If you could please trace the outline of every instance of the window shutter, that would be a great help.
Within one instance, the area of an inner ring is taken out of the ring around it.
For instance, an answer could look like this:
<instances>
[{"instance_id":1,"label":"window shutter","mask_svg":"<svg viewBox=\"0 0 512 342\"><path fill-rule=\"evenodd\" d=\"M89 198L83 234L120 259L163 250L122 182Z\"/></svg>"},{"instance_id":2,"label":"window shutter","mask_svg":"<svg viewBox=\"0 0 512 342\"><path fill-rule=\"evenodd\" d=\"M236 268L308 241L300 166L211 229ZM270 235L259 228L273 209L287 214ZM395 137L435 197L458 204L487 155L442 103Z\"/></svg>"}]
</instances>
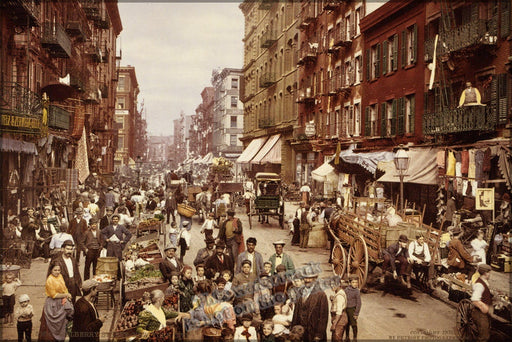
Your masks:
<instances>
[{"instance_id":1,"label":"window shutter","mask_svg":"<svg viewBox=\"0 0 512 342\"><path fill-rule=\"evenodd\" d=\"M409 132L414 134L415 126L415 95L412 95L410 99L410 111L409 128Z\"/></svg>"},{"instance_id":2,"label":"window shutter","mask_svg":"<svg viewBox=\"0 0 512 342\"><path fill-rule=\"evenodd\" d=\"M499 75L498 76L498 124L506 124L507 122L507 112L508 108L507 107L507 74L501 74Z\"/></svg>"},{"instance_id":3,"label":"window shutter","mask_svg":"<svg viewBox=\"0 0 512 342\"><path fill-rule=\"evenodd\" d=\"M380 73L380 64L381 60L380 56L381 52L381 44L377 44L376 47L376 52L375 69L375 76L376 78L379 77Z\"/></svg>"},{"instance_id":4,"label":"window shutter","mask_svg":"<svg viewBox=\"0 0 512 342\"><path fill-rule=\"evenodd\" d=\"M417 60L417 26L415 23L413 27L412 47L412 63L415 63Z\"/></svg>"},{"instance_id":5,"label":"window shutter","mask_svg":"<svg viewBox=\"0 0 512 342\"><path fill-rule=\"evenodd\" d=\"M358 74L359 82L362 82L363 80L363 70L362 57L361 55L357 57L357 59L358 71L357 69Z\"/></svg>"},{"instance_id":6,"label":"window shutter","mask_svg":"<svg viewBox=\"0 0 512 342\"><path fill-rule=\"evenodd\" d=\"M340 82L341 80L340 87L340 88L344 88L345 86L345 77L346 79L345 73L347 72L346 69L345 65L343 65L345 64L341 65L341 77Z\"/></svg>"},{"instance_id":7,"label":"window shutter","mask_svg":"<svg viewBox=\"0 0 512 342\"><path fill-rule=\"evenodd\" d=\"M392 65L391 67L393 71L395 71L397 70L398 62L398 34L395 34L393 37L393 48L392 55L393 53Z\"/></svg>"},{"instance_id":8,"label":"window shutter","mask_svg":"<svg viewBox=\"0 0 512 342\"><path fill-rule=\"evenodd\" d=\"M371 134L370 115L370 108L368 105L365 109L365 110L364 135L366 136L370 136Z\"/></svg>"},{"instance_id":9,"label":"window shutter","mask_svg":"<svg viewBox=\"0 0 512 342\"><path fill-rule=\"evenodd\" d=\"M405 98L403 97L398 99L397 119L397 135L403 135L404 133L404 125L405 105Z\"/></svg>"},{"instance_id":10,"label":"window shutter","mask_svg":"<svg viewBox=\"0 0 512 342\"><path fill-rule=\"evenodd\" d=\"M386 119L387 109L386 111L387 107L385 102L383 103L381 103L381 137L385 137L387 135L386 130L386 123L387 117Z\"/></svg>"},{"instance_id":11,"label":"window shutter","mask_svg":"<svg viewBox=\"0 0 512 342\"><path fill-rule=\"evenodd\" d=\"M397 111L397 99L393 99L392 104L392 112L391 125L390 132L392 136L396 135L396 131Z\"/></svg>"},{"instance_id":12,"label":"window shutter","mask_svg":"<svg viewBox=\"0 0 512 342\"><path fill-rule=\"evenodd\" d=\"M407 31L402 31L401 46L401 64L402 68L406 66L408 64L406 60L407 58L406 48L407 42Z\"/></svg>"},{"instance_id":13,"label":"window shutter","mask_svg":"<svg viewBox=\"0 0 512 342\"><path fill-rule=\"evenodd\" d=\"M511 10L510 9L511 5L510 1L502 1L501 4L501 17L500 32L500 36L501 38L505 38L509 36L511 27L511 22L510 18L511 14Z\"/></svg>"},{"instance_id":14,"label":"window shutter","mask_svg":"<svg viewBox=\"0 0 512 342\"><path fill-rule=\"evenodd\" d=\"M382 64L382 73L384 76L387 72L388 62L388 51L389 47L388 46L389 43L386 39L383 43L382 48L383 49L382 58L383 63Z\"/></svg>"},{"instance_id":15,"label":"window shutter","mask_svg":"<svg viewBox=\"0 0 512 342\"><path fill-rule=\"evenodd\" d=\"M350 83L352 86L355 82L355 59L354 59L350 61Z\"/></svg>"},{"instance_id":16,"label":"window shutter","mask_svg":"<svg viewBox=\"0 0 512 342\"><path fill-rule=\"evenodd\" d=\"M370 49L367 49L366 52L366 66L365 64L366 70L366 80L369 81L371 80L371 56Z\"/></svg>"}]
</instances>

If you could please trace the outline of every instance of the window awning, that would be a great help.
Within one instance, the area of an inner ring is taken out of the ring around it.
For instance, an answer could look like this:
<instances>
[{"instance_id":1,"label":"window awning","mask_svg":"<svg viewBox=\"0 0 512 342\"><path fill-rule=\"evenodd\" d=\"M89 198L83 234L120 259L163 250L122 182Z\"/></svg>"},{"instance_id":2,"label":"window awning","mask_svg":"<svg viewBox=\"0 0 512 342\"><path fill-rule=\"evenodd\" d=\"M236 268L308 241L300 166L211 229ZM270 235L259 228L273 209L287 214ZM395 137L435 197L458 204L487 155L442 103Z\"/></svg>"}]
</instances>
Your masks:
<instances>
[{"instance_id":1,"label":"window awning","mask_svg":"<svg viewBox=\"0 0 512 342\"><path fill-rule=\"evenodd\" d=\"M432 185L437 185L438 171L436 159L438 149L432 148L419 148L415 149L410 149L407 153L409 157L409 169L405 172L404 183L408 183ZM389 161L385 161L379 162L378 168L383 171L386 173L377 180L381 182L400 182L400 179L393 160Z\"/></svg>"},{"instance_id":2,"label":"window awning","mask_svg":"<svg viewBox=\"0 0 512 342\"><path fill-rule=\"evenodd\" d=\"M275 135L271 136L265 144L251 161L252 164L256 164L273 163L277 164L281 163L281 150L280 133Z\"/></svg>"},{"instance_id":3,"label":"window awning","mask_svg":"<svg viewBox=\"0 0 512 342\"><path fill-rule=\"evenodd\" d=\"M335 171L334 167L330 165L329 161L325 161L321 166L314 170L313 170L311 174L313 179L320 182L325 182L333 176L337 176L337 174Z\"/></svg>"},{"instance_id":4,"label":"window awning","mask_svg":"<svg viewBox=\"0 0 512 342\"><path fill-rule=\"evenodd\" d=\"M0 151L5 152L16 152L20 153L33 154L37 155L38 154L36 146L33 142L29 142L2 137L0 140Z\"/></svg>"},{"instance_id":5,"label":"window awning","mask_svg":"<svg viewBox=\"0 0 512 342\"><path fill-rule=\"evenodd\" d=\"M256 155L265 142L266 141L266 137L259 137L261 138L253 139L249 144L244 150L241 155L237 158L236 162L238 163L245 164L250 162L252 158Z\"/></svg>"}]
</instances>

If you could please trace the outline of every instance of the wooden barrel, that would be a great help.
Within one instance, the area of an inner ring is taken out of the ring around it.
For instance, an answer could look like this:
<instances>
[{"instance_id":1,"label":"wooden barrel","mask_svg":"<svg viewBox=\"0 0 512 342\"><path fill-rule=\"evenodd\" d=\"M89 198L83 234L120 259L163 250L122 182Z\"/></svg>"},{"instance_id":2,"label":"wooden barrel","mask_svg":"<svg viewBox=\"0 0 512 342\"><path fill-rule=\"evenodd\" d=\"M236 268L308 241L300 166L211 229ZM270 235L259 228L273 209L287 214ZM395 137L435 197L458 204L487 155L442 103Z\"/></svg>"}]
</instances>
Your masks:
<instances>
[{"instance_id":1,"label":"wooden barrel","mask_svg":"<svg viewBox=\"0 0 512 342\"><path fill-rule=\"evenodd\" d=\"M113 279L117 279L118 265L119 261L117 257L99 257L98 260L96 270L96 274L106 274L110 275Z\"/></svg>"}]
</instances>

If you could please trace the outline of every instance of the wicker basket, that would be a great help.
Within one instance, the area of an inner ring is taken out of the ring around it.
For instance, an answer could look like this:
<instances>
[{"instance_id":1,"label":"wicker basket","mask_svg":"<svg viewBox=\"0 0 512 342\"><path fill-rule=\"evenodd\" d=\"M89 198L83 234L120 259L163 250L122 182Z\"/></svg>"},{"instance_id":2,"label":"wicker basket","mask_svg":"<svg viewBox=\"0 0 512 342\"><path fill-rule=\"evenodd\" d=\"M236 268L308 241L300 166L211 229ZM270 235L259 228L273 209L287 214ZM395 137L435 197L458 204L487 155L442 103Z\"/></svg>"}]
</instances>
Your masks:
<instances>
[{"instance_id":1,"label":"wicker basket","mask_svg":"<svg viewBox=\"0 0 512 342\"><path fill-rule=\"evenodd\" d=\"M196 210L192 207L188 205L179 203L177 206L177 210L180 215L190 218L195 214Z\"/></svg>"}]
</instances>

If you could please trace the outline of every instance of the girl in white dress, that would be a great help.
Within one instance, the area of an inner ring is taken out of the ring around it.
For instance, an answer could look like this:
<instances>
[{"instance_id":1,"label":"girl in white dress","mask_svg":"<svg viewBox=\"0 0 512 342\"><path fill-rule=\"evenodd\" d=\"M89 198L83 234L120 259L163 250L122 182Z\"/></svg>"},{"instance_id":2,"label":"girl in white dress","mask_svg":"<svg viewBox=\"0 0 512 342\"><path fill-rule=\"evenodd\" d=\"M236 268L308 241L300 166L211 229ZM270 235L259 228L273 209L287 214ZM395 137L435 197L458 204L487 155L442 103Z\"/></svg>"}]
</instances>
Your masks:
<instances>
[{"instance_id":1,"label":"girl in white dress","mask_svg":"<svg viewBox=\"0 0 512 342\"><path fill-rule=\"evenodd\" d=\"M480 229L477 234L477 238L476 238L471 241L471 245L473 250L471 253L472 256L476 256L481 260L477 263L479 264L485 264L486 262L486 249L488 245L486 241L482 238L484 238L484 232Z\"/></svg>"}]
</instances>

